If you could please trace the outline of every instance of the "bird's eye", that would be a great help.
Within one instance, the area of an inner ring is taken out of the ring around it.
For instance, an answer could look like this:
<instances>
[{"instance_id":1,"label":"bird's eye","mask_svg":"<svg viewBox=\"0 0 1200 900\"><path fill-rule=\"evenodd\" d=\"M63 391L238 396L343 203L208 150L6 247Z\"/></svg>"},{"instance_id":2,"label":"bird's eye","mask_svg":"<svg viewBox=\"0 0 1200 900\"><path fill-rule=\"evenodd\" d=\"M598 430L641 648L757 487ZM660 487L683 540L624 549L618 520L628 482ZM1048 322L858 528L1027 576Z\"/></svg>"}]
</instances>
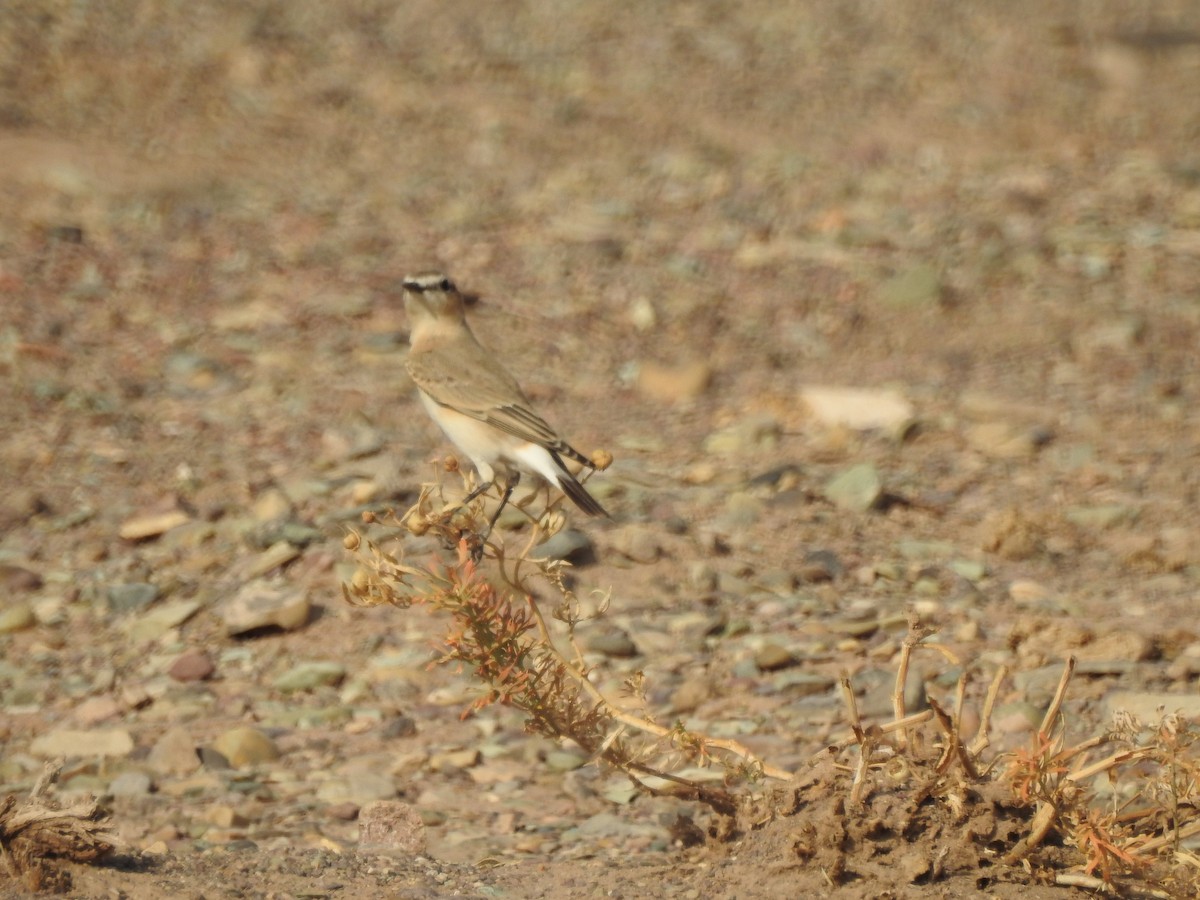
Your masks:
<instances>
[{"instance_id":1,"label":"bird's eye","mask_svg":"<svg viewBox=\"0 0 1200 900\"><path fill-rule=\"evenodd\" d=\"M439 286L442 291L450 291L455 287L449 278L443 278L440 283Z\"/></svg>"}]
</instances>

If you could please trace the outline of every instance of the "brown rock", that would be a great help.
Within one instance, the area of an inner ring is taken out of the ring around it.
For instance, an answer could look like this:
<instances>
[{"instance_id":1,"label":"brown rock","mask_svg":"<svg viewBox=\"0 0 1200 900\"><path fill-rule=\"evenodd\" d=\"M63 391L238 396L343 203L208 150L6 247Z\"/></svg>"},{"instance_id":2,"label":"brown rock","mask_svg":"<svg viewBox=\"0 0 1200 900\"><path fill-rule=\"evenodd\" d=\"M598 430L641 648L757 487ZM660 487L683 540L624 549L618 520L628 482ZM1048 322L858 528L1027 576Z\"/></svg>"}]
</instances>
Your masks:
<instances>
[{"instance_id":1,"label":"brown rock","mask_svg":"<svg viewBox=\"0 0 1200 900\"><path fill-rule=\"evenodd\" d=\"M650 362L642 363L639 368L636 385L639 392L649 399L666 402L678 402L699 397L707 390L712 378L712 371L707 363L697 361L678 366L670 367Z\"/></svg>"},{"instance_id":2,"label":"brown rock","mask_svg":"<svg viewBox=\"0 0 1200 900\"><path fill-rule=\"evenodd\" d=\"M167 672L175 681L188 682L205 680L212 675L215 670L215 664L207 653L198 649L191 649L178 656Z\"/></svg>"},{"instance_id":3,"label":"brown rock","mask_svg":"<svg viewBox=\"0 0 1200 900\"><path fill-rule=\"evenodd\" d=\"M254 728L243 726L228 731L218 737L211 746L226 759L232 767L240 769L276 760L281 754L272 740L264 733Z\"/></svg>"},{"instance_id":4,"label":"brown rock","mask_svg":"<svg viewBox=\"0 0 1200 900\"><path fill-rule=\"evenodd\" d=\"M165 732L152 747L147 758L147 763L154 772L164 775L184 775L192 773L200 767L200 761L196 751L195 742L189 732L182 727L176 726Z\"/></svg>"},{"instance_id":5,"label":"brown rock","mask_svg":"<svg viewBox=\"0 0 1200 900\"><path fill-rule=\"evenodd\" d=\"M112 696L101 696L91 697L85 700L74 710L73 716L81 725L90 726L116 717L123 711L120 705Z\"/></svg>"},{"instance_id":6,"label":"brown rock","mask_svg":"<svg viewBox=\"0 0 1200 900\"><path fill-rule=\"evenodd\" d=\"M785 648L773 642L767 642L755 653L754 660L756 665L760 671L774 671L795 665L797 661L793 654Z\"/></svg>"},{"instance_id":7,"label":"brown rock","mask_svg":"<svg viewBox=\"0 0 1200 900\"><path fill-rule=\"evenodd\" d=\"M1035 556L1040 551L1045 539L1045 532L1044 528L1017 509L1012 508L987 514L981 527L981 549L996 553L1007 560L1022 560Z\"/></svg>"},{"instance_id":8,"label":"brown rock","mask_svg":"<svg viewBox=\"0 0 1200 900\"><path fill-rule=\"evenodd\" d=\"M6 565L0 565L0 588L7 594L22 591L34 591L40 588L43 583L41 576L35 572L17 565Z\"/></svg>"},{"instance_id":9,"label":"brown rock","mask_svg":"<svg viewBox=\"0 0 1200 900\"><path fill-rule=\"evenodd\" d=\"M154 512L146 514L141 514L125 521L120 527L118 533L121 538L128 541L138 541L158 536L172 529L187 523L191 518L180 509L173 509L163 512Z\"/></svg>"}]
</instances>

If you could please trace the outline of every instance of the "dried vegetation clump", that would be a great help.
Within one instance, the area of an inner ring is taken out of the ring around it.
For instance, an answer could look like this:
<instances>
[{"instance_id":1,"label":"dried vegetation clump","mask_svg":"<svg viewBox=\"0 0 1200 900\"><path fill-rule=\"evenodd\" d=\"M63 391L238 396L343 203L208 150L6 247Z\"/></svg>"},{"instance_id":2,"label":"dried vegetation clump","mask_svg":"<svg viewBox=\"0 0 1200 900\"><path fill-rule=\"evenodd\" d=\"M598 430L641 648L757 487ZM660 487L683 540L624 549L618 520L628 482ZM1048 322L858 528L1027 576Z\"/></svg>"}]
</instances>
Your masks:
<instances>
[{"instance_id":1,"label":"dried vegetation clump","mask_svg":"<svg viewBox=\"0 0 1200 900\"><path fill-rule=\"evenodd\" d=\"M574 635L580 621L604 615L608 594L596 590L586 610L566 576L569 563L538 557L537 548L565 524L558 500L549 500L538 515L523 507L530 526L513 548L498 535L482 543L478 536L487 518L482 500L465 509L449 498L441 480L424 486L418 502L404 514L365 515L363 530L349 533L344 543L360 565L343 594L352 605L427 605L449 615L441 661L469 670L483 690L466 714L495 702L523 711L529 731L577 744L599 763L624 772L643 791L695 798L715 812L708 832L714 843L737 842L743 862L749 852L771 867L817 867L832 886L863 880L886 887L968 877L981 889L994 882L1057 883L1130 896L1180 896L1200 891L1200 860L1186 845L1199 831L1200 746L1189 723L1165 709L1159 722L1145 725L1123 714L1104 732L1073 744L1063 706L1075 665L1068 659L1057 691L1029 748L1011 753L991 750L989 734L992 710L1008 672L995 672L978 714L964 717L970 669L959 678L952 709L929 698L927 708L910 713L904 700L911 658L918 652L939 654L948 667L956 661L914 614L898 659L891 722L869 724L860 720L849 678L842 680L849 734L793 773L773 765L736 741L709 737L659 719L649 708L641 676L630 677L620 698L601 693ZM440 536L447 552L424 566L407 562L403 547L408 535ZM715 770L720 778L696 777L697 768ZM964 720L980 723L968 735Z\"/></svg>"},{"instance_id":2,"label":"dried vegetation clump","mask_svg":"<svg viewBox=\"0 0 1200 900\"><path fill-rule=\"evenodd\" d=\"M116 837L110 832L107 817L102 814L95 800L89 797L64 806L53 798L51 788L59 774L59 765L53 764L47 767L26 798L20 799L11 795L0 801L0 859L7 874L20 882L29 891L67 891L71 885L70 874L55 864L59 861L94 862L110 854L116 845Z\"/></svg>"}]
</instances>

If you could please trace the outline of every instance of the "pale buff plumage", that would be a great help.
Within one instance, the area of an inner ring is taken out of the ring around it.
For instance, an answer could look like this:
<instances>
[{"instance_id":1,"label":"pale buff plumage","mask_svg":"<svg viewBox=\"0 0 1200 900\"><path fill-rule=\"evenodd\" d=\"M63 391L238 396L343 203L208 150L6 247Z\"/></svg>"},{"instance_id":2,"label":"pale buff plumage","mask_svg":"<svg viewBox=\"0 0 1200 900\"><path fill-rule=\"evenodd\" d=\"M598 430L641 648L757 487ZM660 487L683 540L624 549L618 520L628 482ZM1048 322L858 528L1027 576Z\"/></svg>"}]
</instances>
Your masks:
<instances>
[{"instance_id":1,"label":"pale buff plumage","mask_svg":"<svg viewBox=\"0 0 1200 900\"><path fill-rule=\"evenodd\" d=\"M442 274L430 272L404 278L405 304L409 318L411 350L406 367L418 388L422 404L451 441L471 459L479 475L479 485L469 500L492 485L500 468L506 478L501 507L518 482L522 470L534 473L561 489L582 511L592 515L609 515L564 466L563 456L592 467L592 462L564 441L535 411L519 385L492 353L479 343L466 322L463 299L452 281Z\"/></svg>"}]
</instances>

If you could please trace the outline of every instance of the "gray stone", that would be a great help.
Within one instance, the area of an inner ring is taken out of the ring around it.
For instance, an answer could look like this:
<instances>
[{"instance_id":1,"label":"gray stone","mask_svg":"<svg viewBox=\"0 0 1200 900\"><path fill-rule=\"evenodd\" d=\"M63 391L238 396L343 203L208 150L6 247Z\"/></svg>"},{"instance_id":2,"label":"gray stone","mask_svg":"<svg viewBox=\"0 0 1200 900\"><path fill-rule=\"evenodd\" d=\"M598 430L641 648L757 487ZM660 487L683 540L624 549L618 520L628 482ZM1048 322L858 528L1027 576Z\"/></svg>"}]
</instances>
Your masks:
<instances>
[{"instance_id":1,"label":"gray stone","mask_svg":"<svg viewBox=\"0 0 1200 900\"><path fill-rule=\"evenodd\" d=\"M785 694L791 699L829 694L830 696L839 683L837 679L826 675L798 670L790 669L772 678L772 684L779 693Z\"/></svg>"},{"instance_id":2,"label":"gray stone","mask_svg":"<svg viewBox=\"0 0 1200 900\"><path fill-rule=\"evenodd\" d=\"M652 563L659 559L662 549L657 530L643 525L628 525L617 528L611 537L613 549L634 562L644 564Z\"/></svg>"},{"instance_id":3,"label":"gray stone","mask_svg":"<svg viewBox=\"0 0 1200 900\"><path fill-rule=\"evenodd\" d=\"M595 561L594 545L589 537L582 531L570 528L564 528L534 549L532 556L536 558L545 558L555 560L566 560L577 566L584 565Z\"/></svg>"},{"instance_id":4,"label":"gray stone","mask_svg":"<svg viewBox=\"0 0 1200 900\"><path fill-rule=\"evenodd\" d=\"M606 627L592 630L583 636L583 645L586 650L616 658L629 658L638 655L638 648L628 634L622 629L615 627Z\"/></svg>"},{"instance_id":5,"label":"gray stone","mask_svg":"<svg viewBox=\"0 0 1200 900\"><path fill-rule=\"evenodd\" d=\"M724 509L717 519L717 526L729 530L737 530L747 528L755 524L761 516L763 505L762 500L748 493L741 491L734 491L728 495L725 501Z\"/></svg>"},{"instance_id":6,"label":"gray stone","mask_svg":"<svg viewBox=\"0 0 1200 900\"><path fill-rule=\"evenodd\" d=\"M310 604L307 592L303 589L280 583L252 582L247 584L220 605L218 613L224 623L228 634L236 636L262 628L275 627L285 630L293 630L307 623L310 611Z\"/></svg>"},{"instance_id":7,"label":"gray stone","mask_svg":"<svg viewBox=\"0 0 1200 900\"><path fill-rule=\"evenodd\" d=\"M993 715L992 724L998 733L1014 735L1036 732L1039 727L1044 716L1044 710L1036 705L1028 702L1015 702L998 705Z\"/></svg>"},{"instance_id":8,"label":"gray stone","mask_svg":"<svg viewBox=\"0 0 1200 900\"><path fill-rule=\"evenodd\" d=\"M740 454L759 449L769 449L775 446L782 431L778 420L768 415L758 415L739 422L711 434L704 442L704 451L712 456L726 457Z\"/></svg>"},{"instance_id":9,"label":"gray stone","mask_svg":"<svg viewBox=\"0 0 1200 900\"><path fill-rule=\"evenodd\" d=\"M133 643L143 643L156 640L172 628L176 627L186 621L202 608L202 602L197 600L176 600L159 605L142 615L130 618L125 625L127 635Z\"/></svg>"},{"instance_id":10,"label":"gray stone","mask_svg":"<svg viewBox=\"0 0 1200 900\"><path fill-rule=\"evenodd\" d=\"M157 586L144 582L136 582L110 585L107 590L106 594L110 608L115 612L122 613L143 609L153 603L159 595L159 590Z\"/></svg>"},{"instance_id":11,"label":"gray stone","mask_svg":"<svg viewBox=\"0 0 1200 900\"><path fill-rule=\"evenodd\" d=\"M347 671L343 664L332 661L312 661L298 664L273 680L273 687L285 693L311 690L324 685L337 685L344 679Z\"/></svg>"},{"instance_id":12,"label":"gray stone","mask_svg":"<svg viewBox=\"0 0 1200 900\"><path fill-rule=\"evenodd\" d=\"M398 791L391 776L379 773L364 772L334 778L322 783L317 790L317 799L325 803L353 803L360 806L377 801L394 799Z\"/></svg>"},{"instance_id":13,"label":"gray stone","mask_svg":"<svg viewBox=\"0 0 1200 900\"><path fill-rule=\"evenodd\" d=\"M150 793L152 786L152 780L148 774L138 771L128 771L120 774L109 784L108 791L113 797L133 797L144 796Z\"/></svg>"},{"instance_id":14,"label":"gray stone","mask_svg":"<svg viewBox=\"0 0 1200 900\"><path fill-rule=\"evenodd\" d=\"M844 574L845 568L837 554L830 550L821 549L806 553L802 562L796 573L798 580L805 583L817 583L836 580Z\"/></svg>"},{"instance_id":15,"label":"gray stone","mask_svg":"<svg viewBox=\"0 0 1200 900\"><path fill-rule=\"evenodd\" d=\"M857 512L864 512L877 506L883 495L882 480L875 466L869 463L863 463L842 471L827 484L824 492L827 499L840 508Z\"/></svg>"},{"instance_id":16,"label":"gray stone","mask_svg":"<svg viewBox=\"0 0 1200 900\"><path fill-rule=\"evenodd\" d=\"M1026 700L1040 707L1048 706L1056 692L1063 673L1063 664L1051 664L1031 670L1015 672L1013 678L1015 687L1024 694Z\"/></svg>"},{"instance_id":17,"label":"gray stone","mask_svg":"<svg viewBox=\"0 0 1200 900\"><path fill-rule=\"evenodd\" d=\"M557 772L568 772L579 768L588 762L588 757L582 753L570 750L553 750L546 754L545 761L547 768Z\"/></svg>"}]
</instances>

